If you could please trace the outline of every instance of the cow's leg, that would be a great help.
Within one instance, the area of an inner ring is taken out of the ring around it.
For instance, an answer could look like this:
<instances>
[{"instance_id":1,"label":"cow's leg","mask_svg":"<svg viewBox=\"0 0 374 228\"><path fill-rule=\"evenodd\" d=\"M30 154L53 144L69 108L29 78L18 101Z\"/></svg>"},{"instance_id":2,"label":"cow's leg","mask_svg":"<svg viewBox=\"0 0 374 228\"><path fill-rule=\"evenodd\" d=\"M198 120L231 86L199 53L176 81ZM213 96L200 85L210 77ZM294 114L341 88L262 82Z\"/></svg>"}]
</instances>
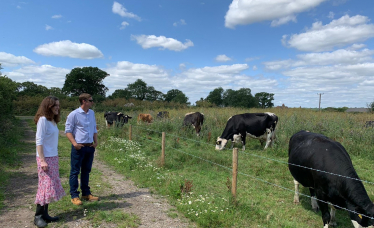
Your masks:
<instances>
[{"instance_id":1,"label":"cow's leg","mask_svg":"<svg viewBox=\"0 0 374 228\"><path fill-rule=\"evenodd\" d=\"M294 199L294 203L297 204L300 202L299 199L299 182L294 179L294 184L295 192Z\"/></svg>"},{"instance_id":2,"label":"cow's leg","mask_svg":"<svg viewBox=\"0 0 374 228\"><path fill-rule=\"evenodd\" d=\"M272 132L271 143L271 145L269 146L273 147L276 137L275 133L276 134L275 128Z\"/></svg>"},{"instance_id":3,"label":"cow's leg","mask_svg":"<svg viewBox=\"0 0 374 228\"><path fill-rule=\"evenodd\" d=\"M317 202L314 189L313 188L309 188L310 193L311 197L311 203L312 209L316 212L318 212L319 208L318 206L319 204Z\"/></svg>"},{"instance_id":4,"label":"cow's leg","mask_svg":"<svg viewBox=\"0 0 374 228\"><path fill-rule=\"evenodd\" d=\"M315 191L317 199L321 200L322 201L317 201L318 205L320 209L321 210L323 223L325 228L329 227L329 223L331 219L330 213L328 209L328 205L329 204L325 203L327 201L325 195L322 190L316 189ZM325 201L324 202L320 202L323 201Z\"/></svg>"},{"instance_id":5,"label":"cow's leg","mask_svg":"<svg viewBox=\"0 0 374 228\"><path fill-rule=\"evenodd\" d=\"M331 218L329 224L331 226L337 226L336 217L335 218L336 209L330 204L329 203L330 209L331 207L330 214Z\"/></svg>"},{"instance_id":6,"label":"cow's leg","mask_svg":"<svg viewBox=\"0 0 374 228\"><path fill-rule=\"evenodd\" d=\"M106 124L107 129L109 126L107 120L105 120Z\"/></svg>"},{"instance_id":7,"label":"cow's leg","mask_svg":"<svg viewBox=\"0 0 374 228\"><path fill-rule=\"evenodd\" d=\"M272 134L270 129L266 129L266 144L264 149L267 149L271 141Z\"/></svg>"},{"instance_id":8,"label":"cow's leg","mask_svg":"<svg viewBox=\"0 0 374 228\"><path fill-rule=\"evenodd\" d=\"M246 138L246 133L242 133L241 135L242 141L242 146L243 144L242 150L244 151L245 150Z\"/></svg>"}]
</instances>

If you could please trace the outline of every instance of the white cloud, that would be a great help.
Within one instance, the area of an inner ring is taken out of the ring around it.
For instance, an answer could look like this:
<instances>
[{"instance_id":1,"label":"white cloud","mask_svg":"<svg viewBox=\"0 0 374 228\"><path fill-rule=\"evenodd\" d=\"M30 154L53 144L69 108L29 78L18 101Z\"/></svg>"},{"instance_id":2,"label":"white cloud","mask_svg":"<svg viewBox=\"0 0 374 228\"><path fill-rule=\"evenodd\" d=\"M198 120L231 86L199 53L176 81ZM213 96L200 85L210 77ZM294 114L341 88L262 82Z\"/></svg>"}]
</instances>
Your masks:
<instances>
[{"instance_id":1,"label":"white cloud","mask_svg":"<svg viewBox=\"0 0 374 228\"><path fill-rule=\"evenodd\" d=\"M254 65L252 69L255 71L258 69L256 65Z\"/></svg>"},{"instance_id":2,"label":"white cloud","mask_svg":"<svg viewBox=\"0 0 374 228\"><path fill-rule=\"evenodd\" d=\"M348 45L353 43L360 42L364 41L374 36L374 24L368 24L369 20L366 16L357 15L352 17L346 15L338 19L331 21L328 25L323 25L320 21L313 23L312 27L305 32L300 34L295 34L289 37L289 40L287 35L283 35L282 42L286 46L295 48L302 51L315 51L313 52L327 51L331 50L335 47L339 47Z\"/></svg>"},{"instance_id":3,"label":"white cloud","mask_svg":"<svg viewBox=\"0 0 374 228\"><path fill-rule=\"evenodd\" d=\"M275 21L272 23L280 25L282 22L285 23L291 21L289 20L295 21L296 19L295 14L309 10L317 6L327 0L259 0L233 0L225 16L225 26L228 28L234 28L238 25L244 25L264 21Z\"/></svg>"},{"instance_id":4,"label":"white cloud","mask_svg":"<svg viewBox=\"0 0 374 228\"><path fill-rule=\"evenodd\" d=\"M179 20L181 21L175 22L174 21L173 26L177 27L179 25L186 25L186 23L184 19Z\"/></svg>"},{"instance_id":5,"label":"white cloud","mask_svg":"<svg viewBox=\"0 0 374 228\"><path fill-rule=\"evenodd\" d=\"M71 69L61 68L56 67L49 65L43 65L41 66L26 66L16 70L5 73L8 77L15 81L20 82L30 81L40 85L46 86L48 88L53 87L57 87L62 88L64 84L66 74L70 73Z\"/></svg>"},{"instance_id":6,"label":"white cloud","mask_svg":"<svg viewBox=\"0 0 374 228\"><path fill-rule=\"evenodd\" d=\"M137 79L141 79L149 85L154 86L156 90L161 90L165 88L172 88L167 71L160 67L155 65L139 64L133 63L126 61L119 61L113 66L106 68L105 71L111 75L104 79L104 83L109 89L109 94L113 93L117 89L123 89L127 87L127 84L135 82Z\"/></svg>"},{"instance_id":7,"label":"white cloud","mask_svg":"<svg viewBox=\"0 0 374 228\"><path fill-rule=\"evenodd\" d=\"M41 45L35 48L34 51L35 52L42 55L49 56L58 56L74 58L87 59L101 58L103 55L99 49L92 45L84 43L74 43L69 40L63 40L65 41L54 42L46 44Z\"/></svg>"},{"instance_id":8,"label":"white cloud","mask_svg":"<svg viewBox=\"0 0 374 228\"><path fill-rule=\"evenodd\" d=\"M265 67L269 70L276 70L289 68L293 67L310 66L321 65L319 66L334 65L341 65L361 63L367 62L373 60L372 55L374 55L374 50L365 49L358 51L351 49L340 49L332 52L312 53L297 55L297 60L290 60L292 59L285 60L264 62Z\"/></svg>"},{"instance_id":9,"label":"white cloud","mask_svg":"<svg viewBox=\"0 0 374 228\"><path fill-rule=\"evenodd\" d=\"M206 97L209 93L211 91L218 87L222 87L225 89L232 89L249 88L253 89L252 94L257 90L257 92L268 91L277 86L277 82L275 79L257 78L242 74L243 71L250 67L246 64L235 64L231 65L223 65L214 67L192 68L184 71L171 79L174 87L182 91L190 98L189 101L193 103L194 102L202 97Z\"/></svg>"},{"instance_id":10,"label":"white cloud","mask_svg":"<svg viewBox=\"0 0 374 228\"><path fill-rule=\"evenodd\" d=\"M128 22L124 21L121 23L121 27L120 28L121 30L126 28L129 24Z\"/></svg>"},{"instance_id":11,"label":"white cloud","mask_svg":"<svg viewBox=\"0 0 374 228\"><path fill-rule=\"evenodd\" d=\"M181 51L188 48L189 47L194 46L193 42L187 39L185 43L183 43L175 39L171 38L166 38L165 36L161 36L157 37L154 35L131 35L131 40L136 40L138 44L142 46L143 49L146 49L156 47L160 47L160 49L168 49L174 51Z\"/></svg>"},{"instance_id":12,"label":"white cloud","mask_svg":"<svg viewBox=\"0 0 374 228\"><path fill-rule=\"evenodd\" d=\"M31 64L35 64L35 62L28 58L24 56L15 56L15 55L4 52L0 52L0 62L2 67L13 67L21 65Z\"/></svg>"},{"instance_id":13,"label":"white cloud","mask_svg":"<svg viewBox=\"0 0 374 228\"><path fill-rule=\"evenodd\" d=\"M225 55L219 55L214 59L218 62L225 62L233 60Z\"/></svg>"},{"instance_id":14,"label":"white cloud","mask_svg":"<svg viewBox=\"0 0 374 228\"><path fill-rule=\"evenodd\" d=\"M48 25L47 24L45 28L47 31L53 29L53 27Z\"/></svg>"},{"instance_id":15,"label":"white cloud","mask_svg":"<svg viewBox=\"0 0 374 228\"><path fill-rule=\"evenodd\" d=\"M141 18L135 14L127 11L128 10L119 3L118 2L114 2L112 8L112 12L121 16L122 17L132 18L137 20L140 21L141 21Z\"/></svg>"},{"instance_id":16,"label":"white cloud","mask_svg":"<svg viewBox=\"0 0 374 228\"><path fill-rule=\"evenodd\" d=\"M50 18L54 19L58 19L62 17L62 15L54 15Z\"/></svg>"},{"instance_id":17,"label":"white cloud","mask_svg":"<svg viewBox=\"0 0 374 228\"><path fill-rule=\"evenodd\" d=\"M271 26L274 27L282 25L288 23L290 21L292 21L296 23L297 21L296 16L292 15L288 15L290 16L286 16L276 20L274 20L271 22Z\"/></svg>"}]
</instances>

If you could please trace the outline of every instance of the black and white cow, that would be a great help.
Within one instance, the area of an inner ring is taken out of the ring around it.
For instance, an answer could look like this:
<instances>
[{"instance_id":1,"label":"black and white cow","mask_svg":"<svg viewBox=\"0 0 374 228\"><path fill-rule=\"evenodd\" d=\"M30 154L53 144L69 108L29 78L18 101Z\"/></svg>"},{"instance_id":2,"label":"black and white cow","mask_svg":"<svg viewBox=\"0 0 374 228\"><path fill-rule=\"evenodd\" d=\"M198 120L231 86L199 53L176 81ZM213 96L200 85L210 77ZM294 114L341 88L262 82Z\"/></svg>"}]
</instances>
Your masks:
<instances>
[{"instance_id":1,"label":"black and white cow","mask_svg":"<svg viewBox=\"0 0 374 228\"><path fill-rule=\"evenodd\" d=\"M133 118L120 112L106 112L104 115L104 117L106 121L106 126L108 127L112 126L115 121L116 126L122 126L126 123L128 123L128 120Z\"/></svg>"},{"instance_id":2,"label":"black and white cow","mask_svg":"<svg viewBox=\"0 0 374 228\"><path fill-rule=\"evenodd\" d=\"M374 128L374 121L366 121L365 124L366 129L367 128L371 127Z\"/></svg>"},{"instance_id":3,"label":"black and white cow","mask_svg":"<svg viewBox=\"0 0 374 228\"><path fill-rule=\"evenodd\" d=\"M157 118L169 118L169 112L167 111L160 111L159 113L158 111Z\"/></svg>"},{"instance_id":4,"label":"black and white cow","mask_svg":"<svg viewBox=\"0 0 374 228\"><path fill-rule=\"evenodd\" d=\"M267 149L270 143L273 145L275 138L275 129L278 121L278 117L273 113L268 112L264 113L246 113L232 116L228 120L225 128L221 136L217 138L216 145L216 150L223 150L229 140L233 141L232 142L231 149L234 143L238 143L241 141L242 145L243 145L242 149L245 150L246 138L247 134L251 138L259 139L263 147L263 142L266 142L264 149Z\"/></svg>"},{"instance_id":5,"label":"black and white cow","mask_svg":"<svg viewBox=\"0 0 374 228\"><path fill-rule=\"evenodd\" d=\"M204 120L204 114L199 112L193 112L185 114L185 117L183 122L183 126L193 126L196 132L197 136L201 135L200 134L201 128L203 124Z\"/></svg>"},{"instance_id":6,"label":"black and white cow","mask_svg":"<svg viewBox=\"0 0 374 228\"><path fill-rule=\"evenodd\" d=\"M312 208L316 211L320 209L322 213L322 219L325 228L331 225L336 225L335 216L335 208L331 208L331 215L328 210L328 204L323 202L328 202L332 204L358 213L349 212L350 217L355 228L362 227L372 227L374 220L370 219L365 216L374 217L374 206L369 197L353 166L349 155L340 143L332 140L323 135L305 131L300 131L292 136L289 143L289 170L294 178L295 190L294 202L299 204L299 192L298 187L299 183L309 188L312 198Z\"/></svg>"}]
</instances>

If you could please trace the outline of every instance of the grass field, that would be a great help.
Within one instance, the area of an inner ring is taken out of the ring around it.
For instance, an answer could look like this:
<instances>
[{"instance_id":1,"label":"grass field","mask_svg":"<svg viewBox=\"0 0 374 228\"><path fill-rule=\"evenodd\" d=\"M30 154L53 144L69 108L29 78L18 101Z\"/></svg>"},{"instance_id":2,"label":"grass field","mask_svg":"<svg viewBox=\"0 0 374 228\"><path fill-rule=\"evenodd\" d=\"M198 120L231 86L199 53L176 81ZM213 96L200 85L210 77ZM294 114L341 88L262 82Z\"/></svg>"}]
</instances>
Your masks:
<instances>
[{"instance_id":1,"label":"grass field","mask_svg":"<svg viewBox=\"0 0 374 228\"><path fill-rule=\"evenodd\" d=\"M372 118L372 114L353 114L326 112L321 113L302 109L281 109L265 110L276 113L279 118L279 123L277 127L277 140L273 148L264 151L257 140L248 140L245 151L240 150L239 157L237 197L234 201L230 194L232 154L231 150L216 151L214 146L216 138L221 135L228 118L235 114L250 112L263 112L263 110L250 110L227 108L204 109L169 110L171 119L162 121L158 120L149 125L136 123L136 117L138 113L125 113L135 117L129 121L132 126L132 137L133 141L129 141L129 125L119 128L106 129L104 120L103 113L97 113L97 120L100 131L100 151L106 161L119 172L131 178L142 187L149 187L158 193L168 197L170 203L176 206L179 211L202 227L321 227L322 223L320 213L315 213L311 210L310 199L306 197L301 197L301 203L297 205L293 204L293 179L289 172L287 164L288 142L293 134L303 129L322 134L342 143L350 155L357 172L362 180L374 182L372 173L374 157L373 153L374 137L374 130L363 128L365 121ZM205 118L204 126L200 137L196 136L192 129L181 128L184 114L193 111L204 112ZM337 211L338 227L353 227L346 211ZM161 141L161 132L166 132L166 163L165 167L160 167ZM364 183L370 197L374 199L374 185ZM301 186L301 192L309 196L309 191ZM149 111L155 118L156 112Z\"/></svg>"},{"instance_id":2,"label":"grass field","mask_svg":"<svg viewBox=\"0 0 374 228\"><path fill-rule=\"evenodd\" d=\"M151 124L138 124L136 120L138 112L125 113L134 117L122 128L105 128L104 113L97 112L96 116L99 130L99 152L102 159L119 173L130 178L140 187L148 187L154 192L163 196L183 214L201 227L322 227L321 215L312 211L309 198L303 196L299 205L293 204L293 179L289 172L287 164L288 142L293 134L303 129L323 134L342 143L350 155L360 178L373 183L374 179L372 174L374 158L373 152L374 140L374 128L363 128L365 121L373 119L372 114L352 114L329 112L317 112L301 109L271 109L266 111L274 112L279 118L277 129L277 140L273 148L263 150L258 140L247 140L246 151L239 150L237 196L234 200L231 195L231 180L232 150L215 151L215 140L222 132L229 117L233 115L248 112L265 112L263 110L224 108L213 108L209 109L200 109L168 110L171 118L166 120L156 120ZM115 224L119 227L137 227L139 223L138 218L125 214L117 209L115 203L102 201L86 205L82 208L71 206L70 197L65 197L60 201L53 204L53 211L65 218L57 223L57 227L64 227L64 222L79 219L89 219L96 228L106 223ZM70 144L67 138L61 136L59 141L60 175L63 180L63 186L68 195L68 179L70 167ZM197 137L192 128L182 128L184 114L193 111L204 112L205 120L200 137ZM3 160L2 167L3 172L18 164L16 151L27 145L16 143L19 138L14 136L12 149L1 155ZM93 168L90 184L95 187L95 192L99 195L109 189L99 170ZM352 227L347 211L339 210L337 214L338 227ZM161 132L166 132L166 166L160 166L161 144ZM370 197L374 200L374 186L370 183L364 183ZM67 112L63 112L59 128L63 130ZM6 183L6 171L0 178L1 187ZM13 134L19 135L23 128L13 129ZM301 193L309 195L308 189L300 187ZM132 141L129 140L129 125L132 126ZM158 111L144 111L155 116ZM35 124L28 120L29 124L35 129ZM177 216L171 210L169 216ZM35 153L33 148L29 153Z\"/></svg>"}]
</instances>

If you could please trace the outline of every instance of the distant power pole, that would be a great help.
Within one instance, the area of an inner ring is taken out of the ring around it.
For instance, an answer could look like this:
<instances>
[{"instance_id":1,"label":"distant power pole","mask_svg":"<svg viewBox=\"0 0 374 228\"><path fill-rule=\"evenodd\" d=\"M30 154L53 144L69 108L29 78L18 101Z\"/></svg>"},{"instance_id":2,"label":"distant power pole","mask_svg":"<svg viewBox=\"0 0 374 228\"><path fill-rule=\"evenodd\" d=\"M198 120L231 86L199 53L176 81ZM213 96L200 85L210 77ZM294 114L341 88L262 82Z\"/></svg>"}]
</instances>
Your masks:
<instances>
[{"instance_id":1,"label":"distant power pole","mask_svg":"<svg viewBox=\"0 0 374 228\"><path fill-rule=\"evenodd\" d=\"M321 95L325 94L323 93L317 93L318 96L319 94L319 111L321 111L320 107L321 103Z\"/></svg>"}]
</instances>

